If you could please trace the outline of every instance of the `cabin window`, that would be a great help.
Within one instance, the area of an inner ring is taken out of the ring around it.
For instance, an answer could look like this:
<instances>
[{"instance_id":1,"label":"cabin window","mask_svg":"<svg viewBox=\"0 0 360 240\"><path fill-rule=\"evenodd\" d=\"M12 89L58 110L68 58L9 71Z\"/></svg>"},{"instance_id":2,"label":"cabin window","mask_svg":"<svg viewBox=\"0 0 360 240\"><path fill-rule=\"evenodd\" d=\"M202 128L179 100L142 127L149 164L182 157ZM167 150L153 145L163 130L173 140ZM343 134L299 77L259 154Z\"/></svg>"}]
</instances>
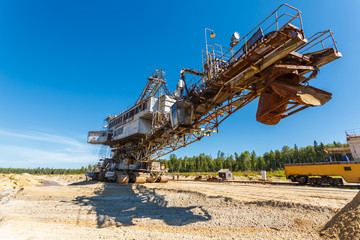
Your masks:
<instances>
[{"instance_id":1,"label":"cabin window","mask_svg":"<svg viewBox=\"0 0 360 240\"><path fill-rule=\"evenodd\" d=\"M106 132L89 132L89 136L106 136Z\"/></svg>"},{"instance_id":2,"label":"cabin window","mask_svg":"<svg viewBox=\"0 0 360 240\"><path fill-rule=\"evenodd\" d=\"M351 171L351 167L344 167L344 170L347 171Z\"/></svg>"},{"instance_id":3,"label":"cabin window","mask_svg":"<svg viewBox=\"0 0 360 240\"><path fill-rule=\"evenodd\" d=\"M115 136L119 135L123 133L123 127L116 129L115 132Z\"/></svg>"}]
</instances>

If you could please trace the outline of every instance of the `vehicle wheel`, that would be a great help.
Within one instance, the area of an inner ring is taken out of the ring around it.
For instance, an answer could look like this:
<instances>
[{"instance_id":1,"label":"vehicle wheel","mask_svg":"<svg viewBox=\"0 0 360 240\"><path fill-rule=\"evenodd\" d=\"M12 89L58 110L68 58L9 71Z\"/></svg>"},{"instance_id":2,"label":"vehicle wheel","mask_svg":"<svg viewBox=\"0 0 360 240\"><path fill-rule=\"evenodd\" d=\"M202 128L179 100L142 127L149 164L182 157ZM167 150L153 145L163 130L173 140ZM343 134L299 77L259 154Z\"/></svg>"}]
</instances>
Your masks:
<instances>
[{"instance_id":1,"label":"vehicle wheel","mask_svg":"<svg viewBox=\"0 0 360 240\"><path fill-rule=\"evenodd\" d=\"M99 180L101 181L105 181L105 172L100 172L99 175Z\"/></svg>"},{"instance_id":2,"label":"vehicle wheel","mask_svg":"<svg viewBox=\"0 0 360 240\"><path fill-rule=\"evenodd\" d=\"M127 184L129 181L129 176L128 174L123 172L124 173L117 173L116 182L122 184Z\"/></svg>"},{"instance_id":3,"label":"vehicle wheel","mask_svg":"<svg viewBox=\"0 0 360 240\"><path fill-rule=\"evenodd\" d=\"M308 183L308 177L306 176L300 176L302 177L297 177L296 180L299 184L304 185Z\"/></svg>"},{"instance_id":4,"label":"vehicle wheel","mask_svg":"<svg viewBox=\"0 0 360 240\"><path fill-rule=\"evenodd\" d=\"M156 178L153 176L151 176L147 178L146 181L146 182L150 183L154 183Z\"/></svg>"},{"instance_id":5,"label":"vehicle wheel","mask_svg":"<svg viewBox=\"0 0 360 240\"><path fill-rule=\"evenodd\" d=\"M293 176L291 176L289 177L292 182L296 182L296 178Z\"/></svg>"}]
</instances>

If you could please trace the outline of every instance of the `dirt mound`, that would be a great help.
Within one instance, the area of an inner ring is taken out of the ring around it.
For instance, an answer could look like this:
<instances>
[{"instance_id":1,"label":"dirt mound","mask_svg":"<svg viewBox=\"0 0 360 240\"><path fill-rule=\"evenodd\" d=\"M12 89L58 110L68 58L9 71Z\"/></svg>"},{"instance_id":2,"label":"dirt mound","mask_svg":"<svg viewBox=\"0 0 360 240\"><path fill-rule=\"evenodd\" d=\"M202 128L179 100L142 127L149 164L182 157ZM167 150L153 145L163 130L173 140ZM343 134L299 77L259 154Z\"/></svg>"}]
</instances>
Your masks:
<instances>
[{"instance_id":1,"label":"dirt mound","mask_svg":"<svg viewBox=\"0 0 360 240\"><path fill-rule=\"evenodd\" d=\"M17 178L21 185L22 184L24 186L36 186L40 185L40 182L31 175L27 173L23 173L25 174L18 175Z\"/></svg>"},{"instance_id":2,"label":"dirt mound","mask_svg":"<svg viewBox=\"0 0 360 240\"><path fill-rule=\"evenodd\" d=\"M301 203L286 202L273 200L265 200L261 201L253 201L246 203L255 205L262 207L268 207L285 209L299 209L308 210L316 212L332 213L334 212L332 208L324 206L314 206L309 204Z\"/></svg>"},{"instance_id":3,"label":"dirt mound","mask_svg":"<svg viewBox=\"0 0 360 240\"><path fill-rule=\"evenodd\" d=\"M0 187L1 185L0 191L7 189L19 189L26 186L37 186L41 184L40 181L35 178L31 175L26 173L22 174L2 174L0 177Z\"/></svg>"},{"instance_id":4,"label":"dirt mound","mask_svg":"<svg viewBox=\"0 0 360 240\"><path fill-rule=\"evenodd\" d=\"M349 203L330 220L321 231L321 235L322 235L324 239L337 239L346 240L360 239L360 191L350 203Z\"/></svg>"},{"instance_id":5,"label":"dirt mound","mask_svg":"<svg viewBox=\"0 0 360 240\"><path fill-rule=\"evenodd\" d=\"M218 199L223 202L222 205L227 205L228 203L232 203L238 206L243 205L252 206L250 205L255 205L259 207L268 207L282 209L298 209L307 210L315 212L320 212L330 214L334 214L334 209L326 206L315 206L303 203L294 203L290 201L286 202L274 200L268 200L246 201L240 201L235 199L231 197L227 197L220 195L208 195L197 191L191 190L171 189L167 189L151 187L158 191L173 193L181 193L190 195L195 196L199 199ZM150 186L152 185L147 185Z\"/></svg>"},{"instance_id":6,"label":"dirt mound","mask_svg":"<svg viewBox=\"0 0 360 240\"><path fill-rule=\"evenodd\" d=\"M81 182L86 180L85 175L84 174L80 174L76 175L40 175L36 177L44 181L49 181L58 183L60 185L66 185L71 184L75 182Z\"/></svg>"},{"instance_id":7,"label":"dirt mound","mask_svg":"<svg viewBox=\"0 0 360 240\"><path fill-rule=\"evenodd\" d=\"M31 175L27 173L21 174L0 174L0 192L1 192L7 189L20 189L24 187L28 187L35 186L45 185L50 182L56 183L60 185L67 185L76 182L81 182L86 180L85 175L81 174L82 175Z\"/></svg>"}]
</instances>

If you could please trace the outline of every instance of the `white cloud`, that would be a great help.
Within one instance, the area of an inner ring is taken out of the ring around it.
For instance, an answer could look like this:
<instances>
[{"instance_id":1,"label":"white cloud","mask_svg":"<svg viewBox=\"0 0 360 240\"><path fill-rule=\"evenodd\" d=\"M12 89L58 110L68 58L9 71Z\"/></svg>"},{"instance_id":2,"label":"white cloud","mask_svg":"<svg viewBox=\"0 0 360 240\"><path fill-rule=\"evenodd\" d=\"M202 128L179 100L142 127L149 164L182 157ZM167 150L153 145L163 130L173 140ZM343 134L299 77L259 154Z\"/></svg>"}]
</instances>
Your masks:
<instances>
[{"instance_id":1,"label":"white cloud","mask_svg":"<svg viewBox=\"0 0 360 240\"><path fill-rule=\"evenodd\" d=\"M75 139L65 136L58 135L41 132L26 132L22 133L14 132L8 130L0 129L0 136L7 137L1 139L12 139L15 144L8 144L10 143L0 144L0 167L18 167L31 168L40 166L45 167L61 166L67 169L69 165L77 167L83 166L97 161L100 146L95 146L88 144L85 142L83 143ZM36 142L51 143L49 144L43 144L43 148L40 143L37 147L26 147L30 141L32 143Z\"/></svg>"},{"instance_id":2,"label":"white cloud","mask_svg":"<svg viewBox=\"0 0 360 240\"><path fill-rule=\"evenodd\" d=\"M76 147L81 147L82 149L86 145L78 141L77 140L62 136L44 133L42 132L30 132L27 134L23 134L0 129L0 135L11 137L27 139L34 140L49 142L55 143L64 144Z\"/></svg>"},{"instance_id":3,"label":"white cloud","mask_svg":"<svg viewBox=\"0 0 360 240\"><path fill-rule=\"evenodd\" d=\"M49 150L49 151L39 149L23 147L8 145L2 145L0 148L2 155L8 155L6 156L12 155L12 160L18 159L19 160L24 160L35 163L44 163L56 161L66 162L81 163L86 163L91 159L91 155L86 153L87 152L73 154L72 152L68 151L61 152L53 151ZM0 161L5 161L9 158L4 158L0 155Z\"/></svg>"}]
</instances>

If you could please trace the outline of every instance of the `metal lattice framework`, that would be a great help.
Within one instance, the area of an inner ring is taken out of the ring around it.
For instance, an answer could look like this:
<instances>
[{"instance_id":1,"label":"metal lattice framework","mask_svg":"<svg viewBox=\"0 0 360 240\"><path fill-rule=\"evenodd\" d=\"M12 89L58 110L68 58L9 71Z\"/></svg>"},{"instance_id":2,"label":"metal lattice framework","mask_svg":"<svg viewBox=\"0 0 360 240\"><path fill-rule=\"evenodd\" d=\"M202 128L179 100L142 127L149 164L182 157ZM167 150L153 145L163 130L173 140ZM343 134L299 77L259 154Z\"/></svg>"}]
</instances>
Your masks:
<instances>
[{"instance_id":1,"label":"metal lattice framework","mask_svg":"<svg viewBox=\"0 0 360 240\"><path fill-rule=\"evenodd\" d=\"M148 79L148 81L142 92L139 97L135 104L136 105L152 96L156 96L160 91L162 88L165 92L163 93L170 95L170 93L166 85L166 81L164 80L165 72L160 69L159 70L155 69L152 74Z\"/></svg>"}]
</instances>

